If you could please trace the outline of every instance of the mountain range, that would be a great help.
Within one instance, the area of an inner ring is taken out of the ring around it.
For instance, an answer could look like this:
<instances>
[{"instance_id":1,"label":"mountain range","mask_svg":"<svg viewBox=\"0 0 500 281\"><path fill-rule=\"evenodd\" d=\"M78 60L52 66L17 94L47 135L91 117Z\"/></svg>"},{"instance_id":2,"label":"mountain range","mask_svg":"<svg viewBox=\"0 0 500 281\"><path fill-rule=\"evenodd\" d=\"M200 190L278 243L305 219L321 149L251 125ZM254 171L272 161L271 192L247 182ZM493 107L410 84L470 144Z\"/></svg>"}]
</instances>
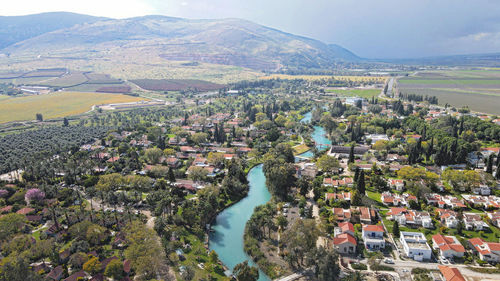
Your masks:
<instances>
[{"instance_id":1,"label":"mountain range","mask_svg":"<svg viewBox=\"0 0 500 281\"><path fill-rule=\"evenodd\" d=\"M92 55L102 55L125 56L131 59L142 54L154 55L168 61L186 61L239 66L256 70L276 70L286 68L330 68L339 63L360 61L361 59L350 51L335 44L326 44L320 41L287 33L242 19L187 19L162 16L148 16L124 19L113 19L61 12L0 18L0 52L11 57L31 55L38 56L66 57Z\"/></svg>"}]
</instances>

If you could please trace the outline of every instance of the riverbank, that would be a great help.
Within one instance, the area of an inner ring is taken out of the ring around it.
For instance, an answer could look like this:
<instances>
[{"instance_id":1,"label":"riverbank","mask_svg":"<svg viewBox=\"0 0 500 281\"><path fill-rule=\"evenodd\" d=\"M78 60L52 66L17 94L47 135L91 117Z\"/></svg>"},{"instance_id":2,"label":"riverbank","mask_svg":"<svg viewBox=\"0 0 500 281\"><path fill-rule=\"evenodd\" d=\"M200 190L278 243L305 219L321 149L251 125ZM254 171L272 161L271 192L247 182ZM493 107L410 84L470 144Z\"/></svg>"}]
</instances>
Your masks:
<instances>
[{"instance_id":1,"label":"riverbank","mask_svg":"<svg viewBox=\"0 0 500 281\"><path fill-rule=\"evenodd\" d=\"M249 261L249 265L256 266L252 259L244 252L244 243L243 239L246 222L250 219L255 207L266 203L271 199L271 195L267 189L265 182L265 177L260 164L250 169L247 175L249 183L249 191L246 197L220 213L217 217L212 227L212 231L209 236L209 249L214 251L218 254L219 258L228 269L232 271L237 264L246 260ZM259 271L259 281L269 281L270 279L265 275L263 271Z\"/></svg>"}]
</instances>

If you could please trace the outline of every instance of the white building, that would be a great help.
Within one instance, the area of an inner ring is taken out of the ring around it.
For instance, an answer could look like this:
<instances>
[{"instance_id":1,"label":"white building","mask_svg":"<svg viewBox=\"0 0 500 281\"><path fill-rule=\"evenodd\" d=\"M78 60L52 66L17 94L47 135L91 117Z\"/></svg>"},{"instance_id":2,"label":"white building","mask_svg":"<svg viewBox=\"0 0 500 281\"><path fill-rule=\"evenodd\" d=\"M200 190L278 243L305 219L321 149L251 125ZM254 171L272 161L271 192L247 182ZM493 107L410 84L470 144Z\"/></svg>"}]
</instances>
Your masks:
<instances>
[{"instance_id":1,"label":"white building","mask_svg":"<svg viewBox=\"0 0 500 281\"><path fill-rule=\"evenodd\" d=\"M432 254L432 250L428 244L424 235L424 234L417 232L400 232L400 241L403 246L403 249L406 255L407 256L417 261L430 260Z\"/></svg>"},{"instance_id":2,"label":"white building","mask_svg":"<svg viewBox=\"0 0 500 281\"><path fill-rule=\"evenodd\" d=\"M380 250L385 248L384 230L381 225L363 225L362 231L362 235L365 247L367 250L376 251Z\"/></svg>"}]
</instances>

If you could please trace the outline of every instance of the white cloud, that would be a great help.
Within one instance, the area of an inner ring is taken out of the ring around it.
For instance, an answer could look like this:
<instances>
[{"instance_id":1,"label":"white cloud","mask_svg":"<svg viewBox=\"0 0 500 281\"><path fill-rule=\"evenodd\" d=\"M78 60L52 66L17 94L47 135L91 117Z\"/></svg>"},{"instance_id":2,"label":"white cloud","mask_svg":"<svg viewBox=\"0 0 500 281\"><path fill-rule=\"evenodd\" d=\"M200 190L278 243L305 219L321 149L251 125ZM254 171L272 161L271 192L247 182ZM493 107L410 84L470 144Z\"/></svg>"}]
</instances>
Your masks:
<instances>
[{"instance_id":1,"label":"white cloud","mask_svg":"<svg viewBox=\"0 0 500 281\"><path fill-rule=\"evenodd\" d=\"M0 11L0 15L7 16L32 14L37 13L59 11L65 11L98 16L103 16L115 18L123 18L153 14L155 10L148 2L139 0L87 0L83 1L53 0L9 0L4 2Z\"/></svg>"}]
</instances>

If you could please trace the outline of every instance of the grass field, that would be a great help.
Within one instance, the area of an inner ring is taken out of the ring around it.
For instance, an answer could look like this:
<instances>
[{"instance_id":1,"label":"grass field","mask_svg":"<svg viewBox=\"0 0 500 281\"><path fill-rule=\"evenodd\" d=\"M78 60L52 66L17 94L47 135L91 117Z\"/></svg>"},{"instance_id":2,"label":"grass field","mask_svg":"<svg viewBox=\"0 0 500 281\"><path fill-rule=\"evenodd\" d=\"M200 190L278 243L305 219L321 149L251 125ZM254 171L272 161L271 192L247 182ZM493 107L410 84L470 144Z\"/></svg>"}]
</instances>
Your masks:
<instances>
[{"instance_id":1,"label":"grass field","mask_svg":"<svg viewBox=\"0 0 500 281\"><path fill-rule=\"evenodd\" d=\"M377 96L381 93L381 89L342 89L336 90L338 89L331 89L326 91L329 93L335 93L339 95L345 96L349 96L354 97L354 96L364 98L370 98L374 96L376 97Z\"/></svg>"},{"instance_id":2,"label":"grass field","mask_svg":"<svg viewBox=\"0 0 500 281\"><path fill-rule=\"evenodd\" d=\"M500 70L496 69L479 69L475 70L458 70L421 72L414 76L410 77L406 77L398 80L397 87L402 93L435 96L437 97L441 105L447 104L459 108L463 106L468 106L471 110L493 114L500 114L500 74Z\"/></svg>"},{"instance_id":3,"label":"grass field","mask_svg":"<svg viewBox=\"0 0 500 281\"><path fill-rule=\"evenodd\" d=\"M197 89L202 91L206 91L217 90L225 87L222 85L206 81L193 79L138 79L129 81L144 89L154 91L178 91L190 89Z\"/></svg>"},{"instance_id":4,"label":"grass field","mask_svg":"<svg viewBox=\"0 0 500 281\"><path fill-rule=\"evenodd\" d=\"M133 102L143 100L143 98L117 94L94 93L74 92L56 92L51 94L34 96L14 97L4 98L0 97L0 123L16 121L34 120L37 113L41 113L45 119L56 118L80 114L89 111L93 105L114 103Z\"/></svg>"}]
</instances>

